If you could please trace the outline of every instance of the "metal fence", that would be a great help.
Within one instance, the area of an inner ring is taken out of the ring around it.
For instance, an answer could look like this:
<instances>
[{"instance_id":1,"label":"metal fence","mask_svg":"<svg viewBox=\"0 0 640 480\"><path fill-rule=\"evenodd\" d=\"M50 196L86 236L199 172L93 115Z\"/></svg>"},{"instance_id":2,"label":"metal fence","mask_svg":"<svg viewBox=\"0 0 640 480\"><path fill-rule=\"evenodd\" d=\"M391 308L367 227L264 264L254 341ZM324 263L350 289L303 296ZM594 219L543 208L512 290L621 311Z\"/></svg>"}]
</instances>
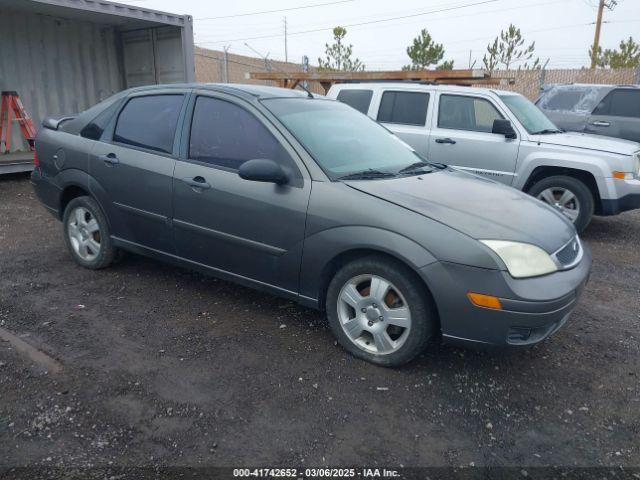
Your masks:
<instances>
[{"instance_id":1,"label":"metal fence","mask_svg":"<svg viewBox=\"0 0 640 480\"><path fill-rule=\"evenodd\" d=\"M546 70L499 70L492 72L492 76L496 78L513 79L513 84L505 84L494 88L515 91L532 100L538 98L542 85L553 83L584 83L607 84L640 84L640 69L618 69L614 70L598 69L594 70L586 69L548 69ZM196 48L195 54L196 78L197 82L214 83L246 83L266 85L274 85L274 82L248 79L246 75L250 72L287 71L302 71L300 63L274 61L228 53L221 51ZM316 93L324 93L323 87L312 81L309 88ZM315 69L310 67L310 72Z\"/></svg>"},{"instance_id":2,"label":"metal fence","mask_svg":"<svg viewBox=\"0 0 640 480\"><path fill-rule=\"evenodd\" d=\"M501 85L494 88L518 92L531 100L535 100L539 96L541 88L544 84L573 83L612 84L616 85L625 84L640 84L640 69L618 69L614 70L602 69L550 69L548 70L529 70L493 71L492 76L496 78L513 79L515 83L508 85Z\"/></svg>"},{"instance_id":3,"label":"metal fence","mask_svg":"<svg viewBox=\"0 0 640 480\"><path fill-rule=\"evenodd\" d=\"M302 71L302 63L284 62L239 55L221 51L204 49L196 47L195 52L196 81L204 83L237 83L267 85L275 86L275 82L269 81L249 79L248 72L261 72L282 71L287 72ZM315 93L324 93L322 87L316 82L310 82L308 88ZM309 71L314 70L310 66Z\"/></svg>"}]
</instances>

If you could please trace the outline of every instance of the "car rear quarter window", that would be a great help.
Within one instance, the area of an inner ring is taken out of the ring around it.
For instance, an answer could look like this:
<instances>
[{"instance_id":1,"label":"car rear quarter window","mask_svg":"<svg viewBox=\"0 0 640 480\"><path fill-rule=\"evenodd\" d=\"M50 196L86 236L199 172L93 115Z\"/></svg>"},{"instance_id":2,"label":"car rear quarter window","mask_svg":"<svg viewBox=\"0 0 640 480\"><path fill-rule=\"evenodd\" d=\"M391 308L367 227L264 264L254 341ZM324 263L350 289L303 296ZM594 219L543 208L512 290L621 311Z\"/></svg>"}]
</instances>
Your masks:
<instances>
[{"instance_id":1,"label":"car rear quarter window","mask_svg":"<svg viewBox=\"0 0 640 480\"><path fill-rule=\"evenodd\" d=\"M131 98L122 110L118 118L113 138L116 142L165 153L172 153L177 123L184 97L180 94L168 94L137 97Z\"/></svg>"},{"instance_id":2,"label":"car rear quarter window","mask_svg":"<svg viewBox=\"0 0 640 480\"><path fill-rule=\"evenodd\" d=\"M595 115L605 115L623 117L640 118L640 89L615 89L606 96L603 100L596 108L593 113Z\"/></svg>"},{"instance_id":3,"label":"car rear quarter window","mask_svg":"<svg viewBox=\"0 0 640 480\"><path fill-rule=\"evenodd\" d=\"M290 167L294 165L293 161L284 148L263 123L247 110L231 102L209 97L199 97L196 102L192 120L189 148L189 158L195 160L230 169L237 170L244 161L255 159L267 159L275 161Z\"/></svg>"},{"instance_id":4,"label":"car rear quarter window","mask_svg":"<svg viewBox=\"0 0 640 480\"><path fill-rule=\"evenodd\" d=\"M429 98L429 94L420 92L387 91L383 93L378 113L377 120L384 123L425 126Z\"/></svg>"},{"instance_id":5,"label":"car rear quarter window","mask_svg":"<svg viewBox=\"0 0 640 480\"><path fill-rule=\"evenodd\" d=\"M441 95L439 104L438 123L438 127L442 128L490 133L492 131L494 120L504 118L491 102L483 98L458 95Z\"/></svg>"},{"instance_id":6,"label":"car rear quarter window","mask_svg":"<svg viewBox=\"0 0 640 480\"><path fill-rule=\"evenodd\" d=\"M94 140L99 140L110 121L116 112L119 106L118 102L116 102L97 115L93 120L83 127L80 132L80 136Z\"/></svg>"},{"instance_id":7,"label":"car rear quarter window","mask_svg":"<svg viewBox=\"0 0 640 480\"><path fill-rule=\"evenodd\" d=\"M371 101L373 93L373 90L351 89L346 89L340 91L337 97L337 100L354 108L362 113L367 114Z\"/></svg>"}]
</instances>

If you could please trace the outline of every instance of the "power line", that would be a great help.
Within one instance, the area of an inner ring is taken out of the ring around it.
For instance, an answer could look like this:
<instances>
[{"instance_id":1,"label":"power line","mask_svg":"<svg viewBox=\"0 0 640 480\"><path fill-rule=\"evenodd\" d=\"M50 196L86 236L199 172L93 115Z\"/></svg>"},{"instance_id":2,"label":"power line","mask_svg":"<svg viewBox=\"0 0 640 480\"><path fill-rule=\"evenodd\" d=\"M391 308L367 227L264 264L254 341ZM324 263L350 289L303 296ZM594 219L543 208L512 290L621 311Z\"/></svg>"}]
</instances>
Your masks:
<instances>
[{"instance_id":1,"label":"power line","mask_svg":"<svg viewBox=\"0 0 640 480\"><path fill-rule=\"evenodd\" d=\"M238 14L222 16L197 18L194 20L212 20L233 18L265 14L282 12L305 9L319 7L352 2L357 0L339 0L331 2L308 5L274 10L250 12Z\"/></svg>"},{"instance_id":2,"label":"power line","mask_svg":"<svg viewBox=\"0 0 640 480\"><path fill-rule=\"evenodd\" d=\"M466 4L458 6L450 7L413 14L386 18L364 22L342 25L344 27L353 27L380 23L410 18L449 11L481 5L485 4L498 2L500 0L484 0L478 2ZM229 42L250 40L280 37L282 35L264 35L253 37L214 41L200 42L204 44L211 43L225 43ZM332 30L333 27L325 27L320 28L289 33L289 35L298 35L323 31Z\"/></svg>"}]
</instances>

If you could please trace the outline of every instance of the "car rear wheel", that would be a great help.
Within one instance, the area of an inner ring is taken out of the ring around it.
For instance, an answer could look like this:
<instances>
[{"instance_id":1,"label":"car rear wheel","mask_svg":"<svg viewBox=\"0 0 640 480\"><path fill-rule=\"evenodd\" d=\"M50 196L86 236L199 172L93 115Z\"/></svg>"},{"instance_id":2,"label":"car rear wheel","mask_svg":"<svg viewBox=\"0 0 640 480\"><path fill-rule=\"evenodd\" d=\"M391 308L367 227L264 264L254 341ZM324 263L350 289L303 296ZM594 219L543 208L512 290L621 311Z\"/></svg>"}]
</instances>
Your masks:
<instances>
[{"instance_id":1,"label":"car rear wheel","mask_svg":"<svg viewBox=\"0 0 640 480\"><path fill-rule=\"evenodd\" d=\"M106 218L95 200L87 196L81 196L70 201L65 210L63 220L65 242L74 260L83 267L91 269L100 269L109 266L117 256L118 250L113 246Z\"/></svg>"},{"instance_id":2,"label":"car rear wheel","mask_svg":"<svg viewBox=\"0 0 640 480\"><path fill-rule=\"evenodd\" d=\"M422 282L409 268L386 258L372 256L350 262L337 272L330 284L327 293L326 306L327 314L332 331L342 346L356 357L384 366L398 366L408 362L423 351L428 341L436 331L437 324L432 304Z\"/></svg>"},{"instance_id":3,"label":"car rear wheel","mask_svg":"<svg viewBox=\"0 0 640 480\"><path fill-rule=\"evenodd\" d=\"M594 210L594 200L590 189L581 180L568 176L553 176L541 180L537 182L529 189L528 193L533 196L555 208L573 223L578 232L582 232L588 225L592 217Z\"/></svg>"}]
</instances>

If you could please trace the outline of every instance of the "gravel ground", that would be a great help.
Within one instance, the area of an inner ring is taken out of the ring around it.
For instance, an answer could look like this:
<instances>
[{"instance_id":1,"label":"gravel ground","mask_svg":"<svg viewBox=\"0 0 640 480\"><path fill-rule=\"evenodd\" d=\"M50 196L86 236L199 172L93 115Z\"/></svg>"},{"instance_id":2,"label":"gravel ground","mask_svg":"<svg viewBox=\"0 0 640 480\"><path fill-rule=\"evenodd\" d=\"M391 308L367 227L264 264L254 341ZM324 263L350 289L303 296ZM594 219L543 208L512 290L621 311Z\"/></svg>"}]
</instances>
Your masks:
<instances>
[{"instance_id":1,"label":"gravel ground","mask_svg":"<svg viewBox=\"0 0 640 480\"><path fill-rule=\"evenodd\" d=\"M321 314L275 297L133 255L114 267L97 273L75 266L63 245L61 225L39 204L25 175L0 180L0 325L63 364L61 373L47 372L0 340L0 466L63 467L62 471L105 466L321 466L325 465L408 466L640 466L640 212L595 219L583 237L595 253L592 277L571 321L553 337L532 349L513 352L465 350L434 344L416 361L401 369L383 369L354 359L336 345Z\"/></svg>"}]
</instances>

